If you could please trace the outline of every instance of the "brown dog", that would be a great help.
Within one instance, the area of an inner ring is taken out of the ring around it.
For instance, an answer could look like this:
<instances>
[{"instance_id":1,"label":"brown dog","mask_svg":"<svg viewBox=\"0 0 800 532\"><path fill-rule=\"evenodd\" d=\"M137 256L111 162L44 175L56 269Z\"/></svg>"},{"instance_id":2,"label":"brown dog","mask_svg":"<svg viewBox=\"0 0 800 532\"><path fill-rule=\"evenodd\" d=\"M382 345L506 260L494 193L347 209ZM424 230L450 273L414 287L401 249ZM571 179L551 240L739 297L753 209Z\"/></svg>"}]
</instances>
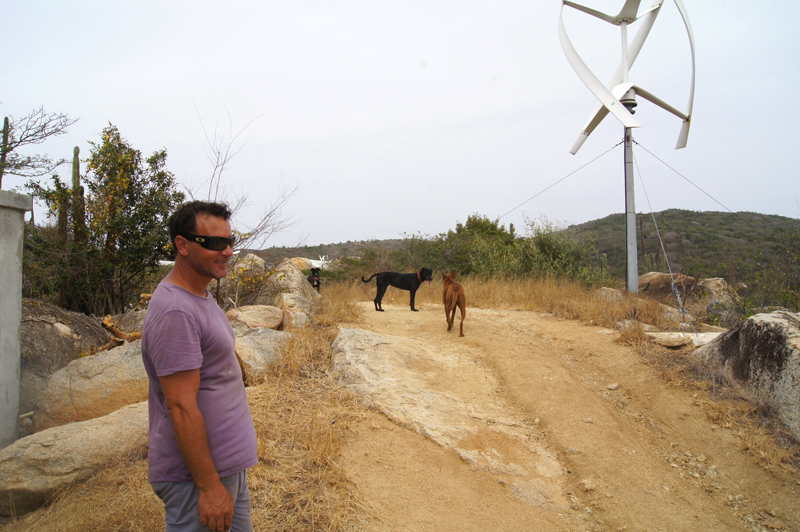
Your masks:
<instances>
[{"instance_id":1,"label":"brown dog","mask_svg":"<svg viewBox=\"0 0 800 532\"><path fill-rule=\"evenodd\" d=\"M466 300L464 287L458 283L454 282L456 271L452 270L449 276L442 273L443 279L443 300L448 327L447 330L450 331L453 325L457 306L460 310L461 317L460 328L460 337L464 337L463 330L463 324L465 316L465 308Z\"/></svg>"}]
</instances>

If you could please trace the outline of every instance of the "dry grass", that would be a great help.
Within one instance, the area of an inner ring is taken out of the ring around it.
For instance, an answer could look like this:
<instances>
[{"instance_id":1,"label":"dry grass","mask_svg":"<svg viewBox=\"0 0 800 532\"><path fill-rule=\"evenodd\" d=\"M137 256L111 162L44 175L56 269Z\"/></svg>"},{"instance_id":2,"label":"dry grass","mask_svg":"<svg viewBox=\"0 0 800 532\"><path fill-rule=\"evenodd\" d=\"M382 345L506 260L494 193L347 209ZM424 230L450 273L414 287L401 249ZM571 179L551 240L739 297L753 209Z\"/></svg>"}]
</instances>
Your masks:
<instances>
[{"instance_id":1,"label":"dry grass","mask_svg":"<svg viewBox=\"0 0 800 532\"><path fill-rule=\"evenodd\" d=\"M576 281L550 278L541 279L525 278L486 278L473 276L455 279L466 287L468 306L489 309L525 310L549 313L559 318L579 320L585 323L613 328L620 320L634 319L668 330L677 325L666 317L662 307L654 301L623 292L619 298L609 297ZM434 282L429 286L421 287L417 294L417 302L441 305L442 289L441 281L434 273ZM368 298L375 297L373 288ZM395 294L401 291L391 288Z\"/></svg>"},{"instance_id":2,"label":"dry grass","mask_svg":"<svg viewBox=\"0 0 800 532\"><path fill-rule=\"evenodd\" d=\"M361 313L349 288L337 287L327 291L323 312L311 327L292 330L292 339L280 363L275 365L265 384L248 388L248 398L257 433L259 464L248 471L255 531L338 531L359 529L366 512L359 505L359 493L346 478L339 462L341 444L346 438L349 424L363 412L353 396L335 386L329 373L332 342L338 332L337 323L357 323ZM153 531L164 530L163 506L153 492L147 480L146 449L137 455L126 457L85 482L66 490L49 505L0 527L3 532Z\"/></svg>"},{"instance_id":3,"label":"dry grass","mask_svg":"<svg viewBox=\"0 0 800 532\"><path fill-rule=\"evenodd\" d=\"M355 302L374 299L374 283L326 283L324 310L311 327L292 330L292 339L280 363L275 365L265 384L248 388L248 395L259 441L259 464L248 472L253 504L254 523L256 531L331 531L358 530L368 512L360 506L359 491L347 480L340 463L340 448L347 439L350 424L364 413L354 397L335 386L329 373L332 343L342 323L358 324L362 314ZM88 481L67 490L49 506L0 527L1 532L51 532L164 530L163 507L148 484L145 452L123 458ZM743 450L752 454L766 469L776 472L793 471L800 458L797 446L771 414L738 398L726 384L717 382L680 352L667 351L651 343L641 327L634 326L621 333L620 341L635 348L668 384L693 388L713 423L739 433ZM632 318L661 327L668 325L658 304L631 295L612 301L575 282L551 280L465 278L458 279L467 289L468 307L539 311L600 326L612 327L621 319ZM422 286L417 293L418 303L441 304L441 283ZM390 288L384 301L407 306L408 292Z\"/></svg>"},{"instance_id":4,"label":"dry grass","mask_svg":"<svg viewBox=\"0 0 800 532\"><path fill-rule=\"evenodd\" d=\"M711 422L734 431L740 438L743 451L753 455L762 466L773 472L800 470L800 445L774 414L741 398L727 382L722 382L709 369L695 363L685 352L666 349L653 343L640 324L650 324L662 330L675 329L676 324L665 315L663 308L658 302L625 292L621 298L610 298L575 281L551 279L485 278L468 276L455 279L466 287L468 307L546 312L560 318L578 320L587 324L613 328L618 322L628 319L635 320L633 325L621 331L618 337L620 343L633 347L667 384L688 389L703 397L702 403ZM418 303L441 305L441 277L435 271L433 284L421 286L415 298ZM394 304L408 304L408 293L390 287L384 299L394 298ZM366 285L354 292L362 300L372 300L375 292L374 286Z\"/></svg>"},{"instance_id":5,"label":"dry grass","mask_svg":"<svg viewBox=\"0 0 800 532\"><path fill-rule=\"evenodd\" d=\"M331 361L331 345L338 332L338 323L357 323L361 315L348 288L344 285L327 287L323 311L311 327L293 330L291 340L280 362L273 366L271 375L264 384L250 390L248 394L259 443L259 464L249 471L255 530L286 531L333 531L357 529L364 513L360 507L358 492L347 479L339 463L340 451L350 423L360 415L362 409L355 396L335 385L329 372Z\"/></svg>"},{"instance_id":6,"label":"dry grass","mask_svg":"<svg viewBox=\"0 0 800 532\"><path fill-rule=\"evenodd\" d=\"M147 459L143 451L123 458L109 465L107 469L85 482L65 491L51 504L0 527L5 532L40 532L106 531L154 531L165 530L163 506L154 493L147 479Z\"/></svg>"}]
</instances>

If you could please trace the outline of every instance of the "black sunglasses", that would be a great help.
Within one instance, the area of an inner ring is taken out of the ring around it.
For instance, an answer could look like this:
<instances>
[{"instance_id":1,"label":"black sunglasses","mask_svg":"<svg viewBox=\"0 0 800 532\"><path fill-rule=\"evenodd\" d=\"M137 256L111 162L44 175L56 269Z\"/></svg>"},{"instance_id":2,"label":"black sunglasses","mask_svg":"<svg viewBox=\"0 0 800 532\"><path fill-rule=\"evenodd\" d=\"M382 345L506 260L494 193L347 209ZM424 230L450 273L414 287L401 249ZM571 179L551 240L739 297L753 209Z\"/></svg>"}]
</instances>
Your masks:
<instances>
[{"instance_id":1,"label":"black sunglasses","mask_svg":"<svg viewBox=\"0 0 800 532\"><path fill-rule=\"evenodd\" d=\"M216 236L193 235L193 234L184 233L179 235L188 240L193 241L199 244L204 248L215 251L223 251L230 245L232 249L237 241L235 236L229 238Z\"/></svg>"}]
</instances>

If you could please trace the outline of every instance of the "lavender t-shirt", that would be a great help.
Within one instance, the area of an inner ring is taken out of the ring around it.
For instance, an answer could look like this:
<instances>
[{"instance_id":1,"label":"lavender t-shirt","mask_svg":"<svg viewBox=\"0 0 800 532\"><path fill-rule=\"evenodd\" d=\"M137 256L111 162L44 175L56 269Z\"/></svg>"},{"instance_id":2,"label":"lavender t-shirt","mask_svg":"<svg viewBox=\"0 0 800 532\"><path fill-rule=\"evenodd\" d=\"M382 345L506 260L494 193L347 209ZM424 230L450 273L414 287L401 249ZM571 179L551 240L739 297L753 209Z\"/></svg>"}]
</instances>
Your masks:
<instances>
[{"instance_id":1,"label":"lavender t-shirt","mask_svg":"<svg viewBox=\"0 0 800 532\"><path fill-rule=\"evenodd\" d=\"M223 477L243 471L257 463L257 441L239 365L235 355L235 334L225 315L207 291L205 297L200 297L168 282L160 282L149 303L142 331L142 350L144 365L150 380L149 391L149 482L175 482L191 480L191 476L179 451L159 378L181 371L200 369L200 385L197 401L205 420L212 457L219 475Z\"/></svg>"}]
</instances>

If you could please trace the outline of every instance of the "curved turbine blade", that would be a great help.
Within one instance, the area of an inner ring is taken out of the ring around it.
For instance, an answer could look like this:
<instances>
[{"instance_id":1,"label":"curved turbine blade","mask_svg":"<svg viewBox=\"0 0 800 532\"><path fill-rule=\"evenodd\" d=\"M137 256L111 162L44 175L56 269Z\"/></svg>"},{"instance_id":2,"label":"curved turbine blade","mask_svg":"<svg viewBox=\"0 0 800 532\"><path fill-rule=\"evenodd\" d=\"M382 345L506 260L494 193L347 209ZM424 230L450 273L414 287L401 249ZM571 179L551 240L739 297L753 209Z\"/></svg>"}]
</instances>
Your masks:
<instances>
[{"instance_id":1,"label":"curved turbine blade","mask_svg":"<svg viewBox=\"0 0 800 532\"><path fill-rule=\"evenodd\" d=\"M633 65L638 56L649 33L653 26L660 9L663 4L657 2L651 9L641 16L642 24L634 38L628 50L628 55L629 67ZM587 138L607 115L608 111L604 105L597 104L570 151L569 152L575 155ZM621 62L607 86L609 89L619 85L622 81L622 77L623 63Z\"/></svg>"},{"instance_id":2,"label":"curved turbine blade","mask_svg":"<svg viewBox=\"0 0 800 532\"><path fill-rule=\"evenodd\" d=\"M579 56L568 38L563 22L563 12L564 6L563 4L559 20L559 32L562 48L569 62L579 77L589 89L606 108L612 114L626 127L641 127L641 125L625 107L620 102L597 78L589 69Z\"/></svg>"},{"instance_id":3,"label":"curved turbine blade","mask_svg":"<svg viewBox=\"0 0 800 532\"><path fill-rule=\"evenodd\" d=\"M636 20L640 2L642 0L627 0L619 13L615 16L609 15L576 3L569 0L562 0L563 4L610 23L617 25L623 20L631 22Z\"/></svg>"},{"instance_id":4,"label":"curved turbine blade","mask_svg":"<svg viewBox=\"0 0 800 532\"><path fill-rule=\"evenodd\" d=\"M607 108L603 104L598 103L595 108L589 119L583 128L570 151L574 156L588 137L600 123L608 114Z\"/></svg>"},{"instance_id":5,"label":"curved turbine blade","mask_svg":"<svg viewBox=\"0 0 800 532\"><path fill-rule=\"evenodd\" d=\"M690 91L689 100L687 108L686 118L685 118L680 131L678 140L676 145L676 149L685 148L688 140L688 136L692 113L695 88L695 48L693 34L686 10L681 0L675 0L676 5L680 13L687 31L690 44L692 68Z\"/></svg>"}]
</instances>

